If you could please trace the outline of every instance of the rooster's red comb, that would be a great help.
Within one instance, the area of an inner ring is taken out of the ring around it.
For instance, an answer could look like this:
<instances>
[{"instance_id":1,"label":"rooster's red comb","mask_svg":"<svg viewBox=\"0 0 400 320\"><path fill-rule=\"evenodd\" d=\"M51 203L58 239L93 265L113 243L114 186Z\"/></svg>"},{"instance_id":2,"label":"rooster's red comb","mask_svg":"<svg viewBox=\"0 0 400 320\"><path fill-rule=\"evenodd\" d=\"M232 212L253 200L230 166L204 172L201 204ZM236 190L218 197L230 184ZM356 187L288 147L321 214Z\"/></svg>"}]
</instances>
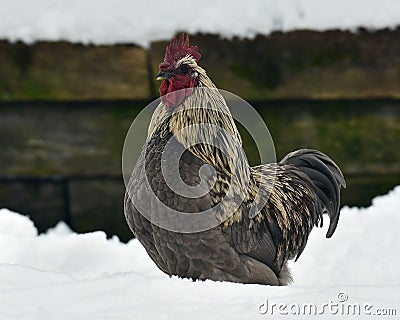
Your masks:
<instances>
[{"instance_id":1,"label":"rooster's red comb","mask_svg":"<svg viewBox=\"0 0 400 320\"><path fill-rule=\"evenodd\" d=\"M183 32L179 39L175 38L171 40L170 44L166 48L164 60L159 66L160 70L167 70L174 67L175 63L179 60L187 55L191 56L197 61L202 57L198 51L198 47L194 46L190 47L189 42L189 36L186 34L186 38Z\"/></svg>"}]
</instances>

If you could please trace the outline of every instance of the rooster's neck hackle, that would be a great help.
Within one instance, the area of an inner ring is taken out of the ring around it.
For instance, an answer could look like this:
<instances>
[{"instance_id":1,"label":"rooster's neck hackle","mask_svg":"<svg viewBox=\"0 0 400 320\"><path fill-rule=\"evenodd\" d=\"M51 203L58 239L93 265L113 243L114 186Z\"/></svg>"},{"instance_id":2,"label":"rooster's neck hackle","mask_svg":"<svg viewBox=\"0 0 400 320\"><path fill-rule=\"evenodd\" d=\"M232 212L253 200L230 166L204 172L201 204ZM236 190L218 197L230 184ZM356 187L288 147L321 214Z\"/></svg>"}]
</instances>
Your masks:
<instances>
[{"instance_id":1,"label":"rooster's neck hackle","mask_svg":"<svg viewBox=\"0 0 400 320\"><path fill-rule=\"evenodd\" d=\"M209 77L204 69L198 65L196 59L189 54L176 61L175 68L185 64L194 71L199 80L191 95L185 98L182 103L172 110L168 109L161 103L154 113L149 129L149 138L154 133L156 128L166 122L168 122L168 128L174 134L178 141L188 148L193 154L208 164L212 165L218 169L227 173L232 174L227 169L228 165L227 161L227 157L215 151L215 146L208 144L198 144L198 141L209 141L209 137L214 137L215 142L223 144L226 152L240 161L245 164L243 170L248 171L247 159L241 159L241 155L238 149L242 145L241 137L230 112L225 100ZM190 130L186 130L184 135L179 133L185 128L190 128ZM225 133L225 137L221 137L221 130Z\"/></svg>"},{"instance_id":2,"label":"rooster's neck hackle","mask_svg":"<svg viewBox=\"0 0 400 320\"><path fill-rule=\"evenodd\" d=\"M200 85L176 110L171 117L169 123L169 127L171 131L177 138L177 140L190 150L195 156L219 170L229 175L232 173L229 168L232 164L227 163L235 158L235 162L247 163L247 159L241 158L241 138L239 133L223 97L216 88L203 87ZM179 133L187 127L186 134Z\"/></svg>"}]
</instances>

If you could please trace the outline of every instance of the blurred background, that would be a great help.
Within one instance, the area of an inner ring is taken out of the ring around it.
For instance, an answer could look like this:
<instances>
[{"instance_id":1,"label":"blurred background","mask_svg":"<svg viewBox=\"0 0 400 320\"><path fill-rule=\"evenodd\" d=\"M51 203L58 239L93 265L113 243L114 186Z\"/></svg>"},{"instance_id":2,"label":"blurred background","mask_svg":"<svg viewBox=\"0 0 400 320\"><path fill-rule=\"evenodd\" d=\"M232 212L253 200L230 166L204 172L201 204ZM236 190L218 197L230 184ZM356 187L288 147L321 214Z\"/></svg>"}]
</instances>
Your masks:
<instances>
[{"instance_id":1,"label":"blurred background","mask_svg":"<svg viewBox=\"0 0 400 320\"><path fill-rule=\"evenodd\" d=\"M344 171L348 186L343 192L343 206L368 206L374 196L385 193L400 183L400 3L395 1L337 1L271 1L252 0L238 5L222 0L216 0L210 5L188 10L199 3L188 1L183 8L179 1L145 3L127 0L86 2L41 0L34 4L25 0L16 0L11 3L0 0L0 171L0 208L7 208L30 216L41 232L63 219L78 233L101 229L126 241L132 237L124 219L123 210L124 186L121 175L121 154L125 136L133 119L149 102L158 97L158 83L154 79L169 39L180 32L189 32L192 44L197 45L202 56L200 63L218 87L236 94L249 101L262 115L274 139L278 160L292 150L303 147L319 149L332 157ZM257 164L258 154L252 142L243 131L245 148L251 164Z\"/></svg>"}]
</instances>

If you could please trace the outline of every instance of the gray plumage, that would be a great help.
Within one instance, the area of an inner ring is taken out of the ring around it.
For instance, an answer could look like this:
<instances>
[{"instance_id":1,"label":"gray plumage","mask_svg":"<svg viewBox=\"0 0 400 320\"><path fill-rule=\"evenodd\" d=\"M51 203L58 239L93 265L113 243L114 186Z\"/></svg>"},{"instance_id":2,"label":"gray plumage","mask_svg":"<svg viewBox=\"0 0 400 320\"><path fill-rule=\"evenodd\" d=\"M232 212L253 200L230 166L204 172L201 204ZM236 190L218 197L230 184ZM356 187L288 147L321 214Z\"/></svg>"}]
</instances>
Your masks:
<instances>
[{"instance_id":1,"label":"gray plumage","mask_svg":"<svg viewBox=\"0 0 400 320\"><path fill-rule=\"evenodd\" d=\"M292 280L287 265L288 259L297 259L304 249L313 226L322 226L322 216L325 212L331 219L327 237L331 237L338 223L340 212L340 188L345 185L344 177L336 164L327 155L315 150L303 149L290 153L278 163L250 167L246 160L237 173L229 167L229 159L212 146L197 144L186 149L179 161L179 175L188 186L197 186L201 180L199 170L205 164L214 166L215 172L212 177L215 182L208 193L198 198L190 198L177 194L170 189L161 170L163 150L170 138L178 149L201 137L205 133L194 131L182 137L176 135L181 129L196 123L212 123L224 127L241 145L241 139L224 101L217 89L206 93L196 90L176 108L180 112L174 113L161 103L153 117L147 141L130 180L125 197L125 215L132 232L143 245L154 262L165 273L195 280L211 280L272 285L286 285ZM196 213L215 207L223 198L235 178L240 183L242 175L250 174L250 183L244 191L245 196L239 208L233 212L229 212L229 206L222 207L217 213L216 219L221 219L221 223L211 229L194 233L175 232L158 226L157 219L170 219L160 211L156 213L148 196L149 192L155 194L161 202L170 208L181 212ZM197 88L215 88L205 72L191 56L184 56L175 65L186 64L196 72L199 77ZM258 190L264 191L268 198L255 216L249 214L254 197ZM144 216L134 204L136 200L148 204L149 212ZM205 101L212 106L212 111L200 108L194 109L188 106ZM235 154L234 146L227 143L226 148ZM205 134L216 137L219 133L210 131ZM144 172L137 168L144 167Z\"/></svg>"}]
</instances>

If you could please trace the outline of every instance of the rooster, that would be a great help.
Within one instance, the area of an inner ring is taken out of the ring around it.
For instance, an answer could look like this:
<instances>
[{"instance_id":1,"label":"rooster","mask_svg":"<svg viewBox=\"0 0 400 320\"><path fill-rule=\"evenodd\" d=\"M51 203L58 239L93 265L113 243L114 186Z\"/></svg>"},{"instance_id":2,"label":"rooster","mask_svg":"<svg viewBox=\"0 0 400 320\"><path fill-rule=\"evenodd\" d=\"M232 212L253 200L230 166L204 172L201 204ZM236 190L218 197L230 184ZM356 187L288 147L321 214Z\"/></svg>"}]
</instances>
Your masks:
<instances>
[{"instance_id":1,"label":"rooster","mask_svg":"<svg viewBox=\"0 0 400 320\"><path fill-rule=\"evenodd\" d=\"M292 281L287 262L291 259L298 259L306 245L309 234L314 226L322 226L322 215L326 213L331 218L326 237L331 237L338 223L340 212L340 188L345 186L345 181L340 169L328 156L316 150L302 149L288 154L280 162L251 167L238 150L241 146L241 137L224 99L204 70L198 63L201 56L196 46L190 46L188 36L181 35L180 39L173 39L166 49L164 61L160 64L157 79L162 81L160 88L161 101L154 113L149 127L147 140L127 186L124 204L125 217L135 237L140 241L155 264L165 273L195 280L210 280L269 285L286 285ZM194 196L177 192L170 184L163 170L163 153L171 140L170 154L178 163L177 171L186 186L193 187L201 185L208 191ZM202 223L194 218L206 210L211 210L210 219L217 222L204 227L195 225ZM168 217L167 209L154 205L153 195L165 206L181 214L179 219L174 216ZM188 222L193 224L194 232L182 231L179 227ZM221 147L200 141L221 141ZM172 227L165 227L162 221L173 221ZM205 123L210 125L207 130L195 124ZM212 168L205 174L203 169L208 166ZM230 199L227 195L230 191L234 194ZM241 201L235 206L237 195ZM214 126L222 128L219 132ZM198 108L199 104L207 106Z\"/></svg>"}]
</instances>

